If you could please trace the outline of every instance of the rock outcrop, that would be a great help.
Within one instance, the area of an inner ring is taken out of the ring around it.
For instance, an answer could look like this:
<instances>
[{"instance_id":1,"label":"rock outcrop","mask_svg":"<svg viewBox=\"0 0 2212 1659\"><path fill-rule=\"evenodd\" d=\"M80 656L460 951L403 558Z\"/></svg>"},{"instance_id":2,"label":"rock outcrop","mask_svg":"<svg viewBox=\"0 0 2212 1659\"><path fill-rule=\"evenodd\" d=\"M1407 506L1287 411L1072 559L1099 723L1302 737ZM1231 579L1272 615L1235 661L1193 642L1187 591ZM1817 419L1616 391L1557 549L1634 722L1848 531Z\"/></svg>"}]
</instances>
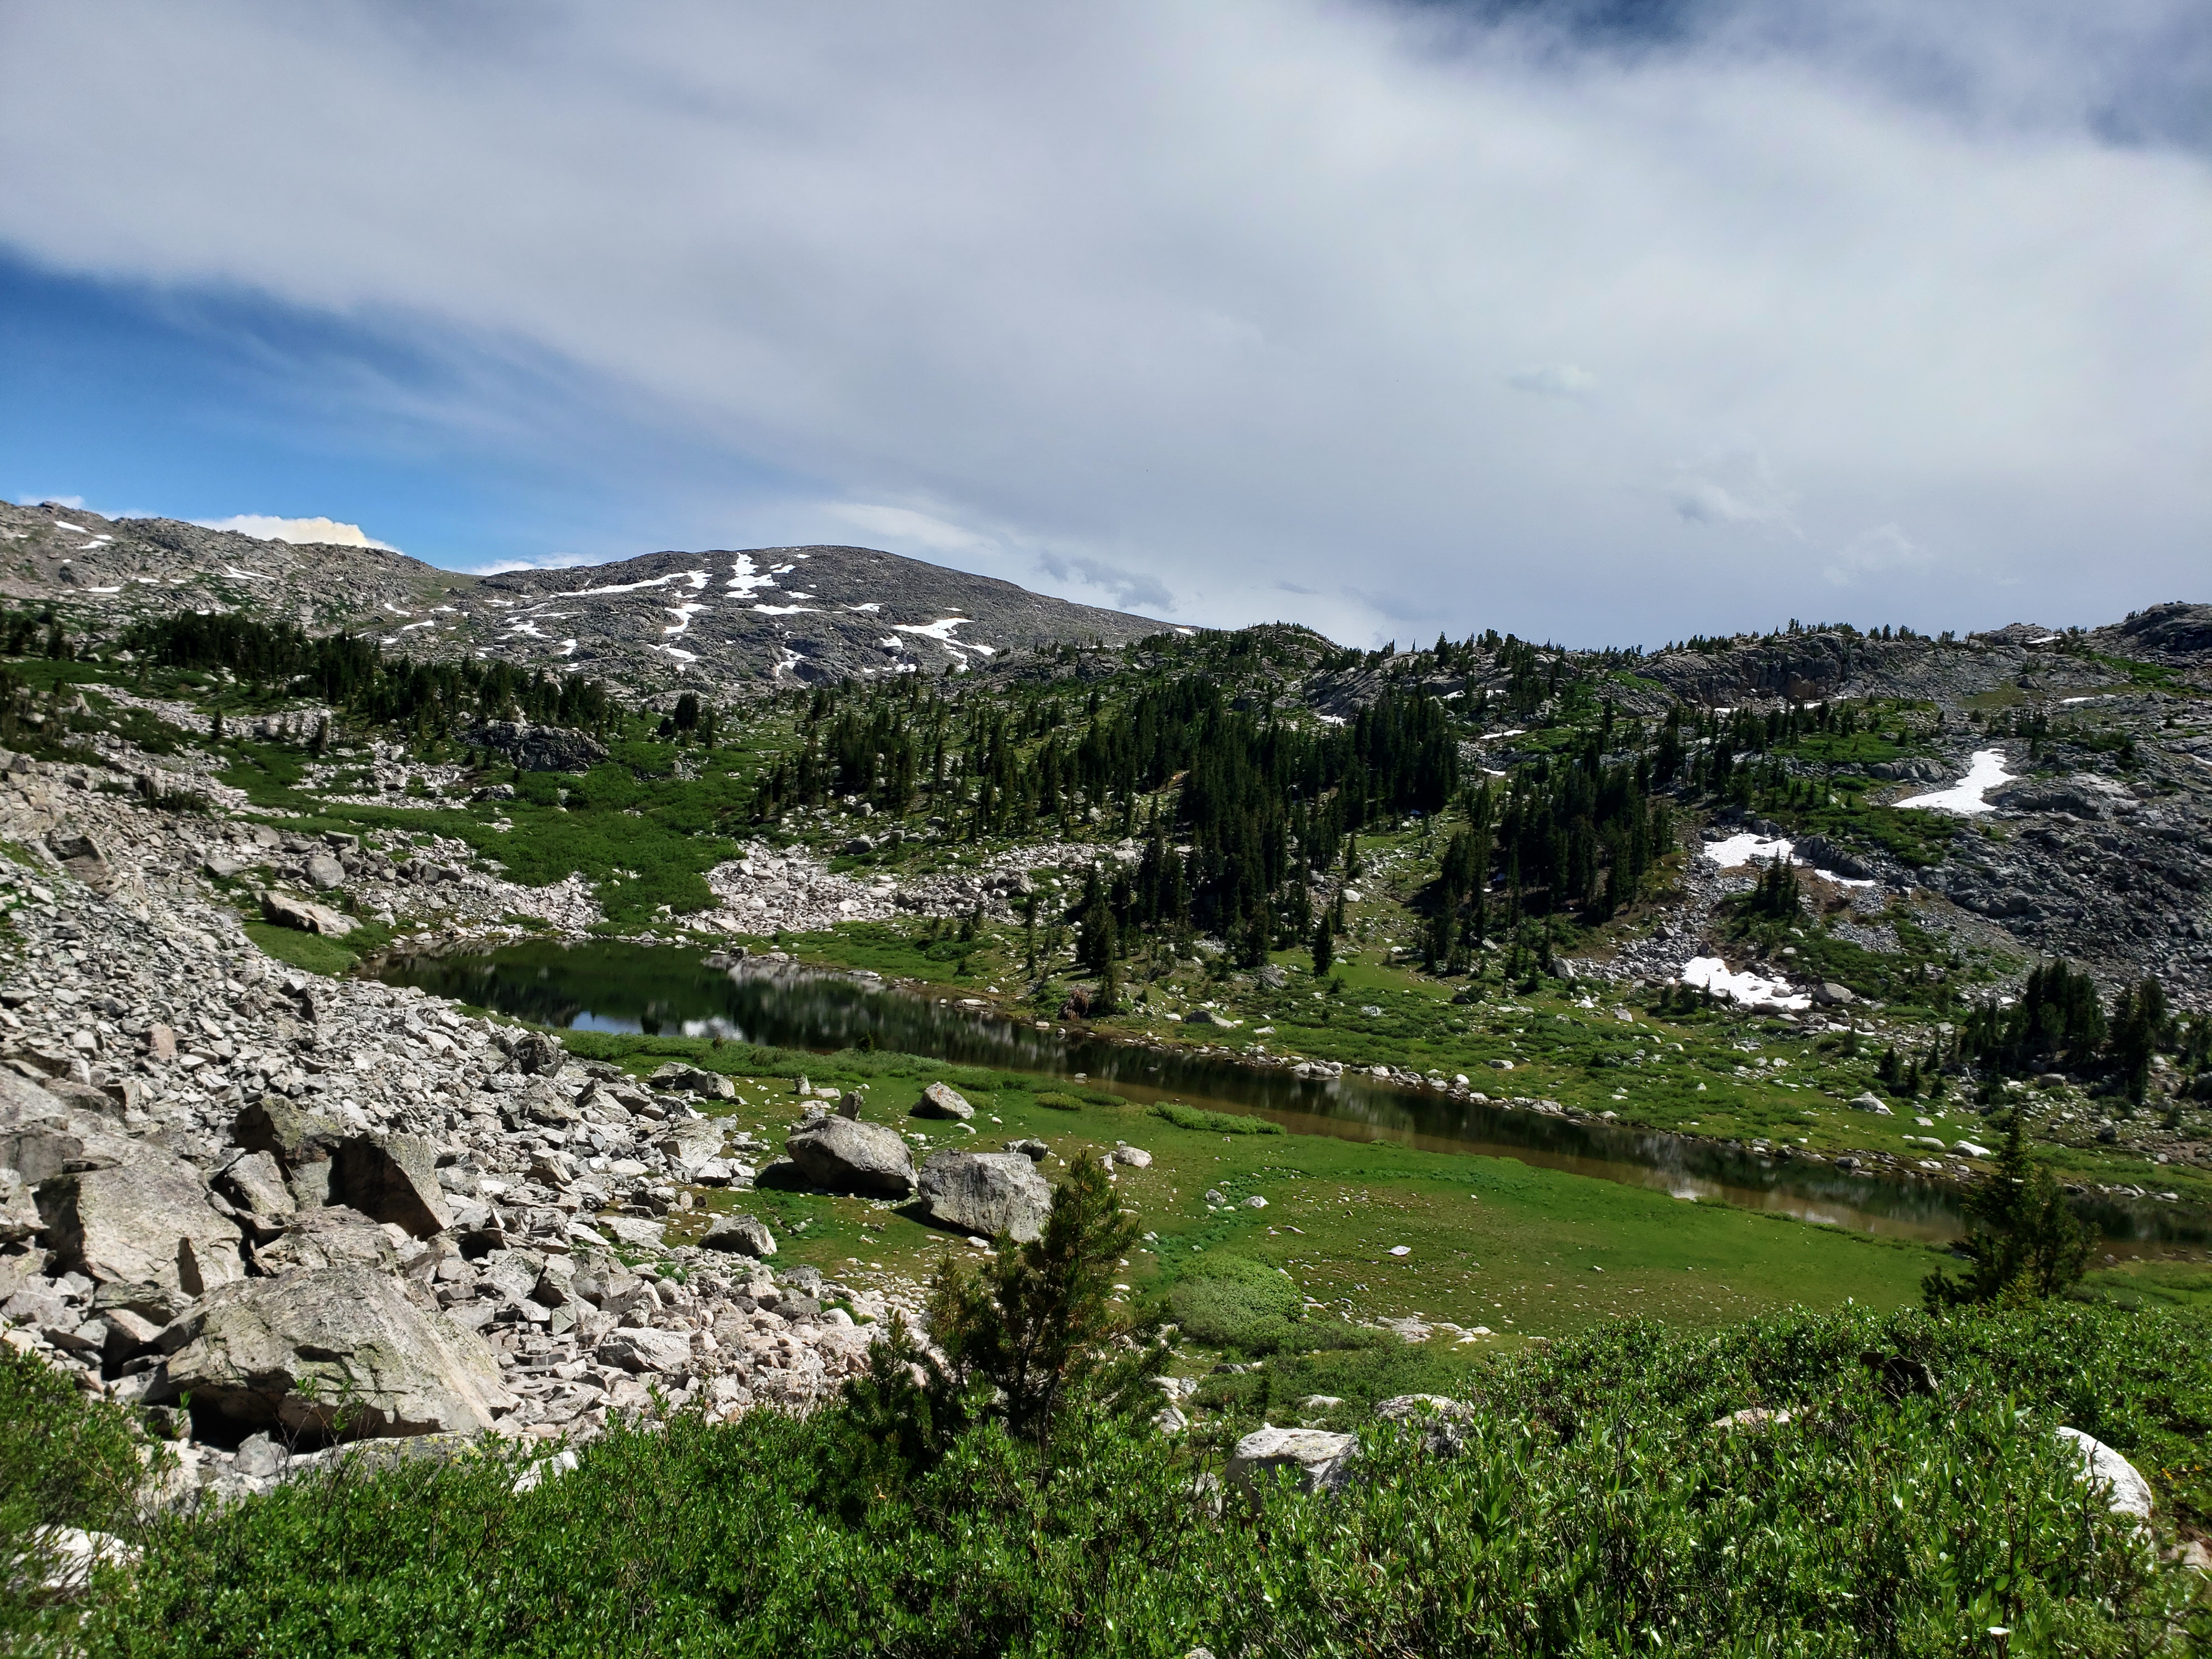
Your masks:
<instances>
[{"instance_id":1,"label":"rock outcrop","mask_svg":"<svg viewBox=\"0 0 2212 1659\"><path fill-rule=\"evenodd\" d=\"M451 1322L409 1292L401 1279L361 1264L299 1270L225 1286L185 1310L158 1339L167 1357L154 1403L188 1397L192 1409L250 1429L273 1424L293 1434L374 1436L482 1432L515 1402L492 1352L479 1336Z\"/></svg>"},{"instance_id":2,"label":"rock outcrop","mask_svg":"<svg viewBox=\"0 0 2212 1659\"><path fill-rule=\"evenodd\" d=\"M915 1176L911 1153L902 1137L888 1127L826 1115L801 1125L786 1139L786 1150L805 1177L815 1186L833 1190L868 1192L902 1198L915 1189Z\"/></svg>"},{"instance_id":3,"label":"rock outcrop","mask_svg":"<svg viewBox=\"0 0 2212 1659\"><path fill-rule=\"evenodd\" d=\"M921 1166L918 1190L933 1220L969 1234L1008 1237L1019 1243L1039 1237L1052 1204L1052 1190L1029 1156L1022 1152L980 1153L949 1149L932 1153Z\"/></svg>"}]
</instances>

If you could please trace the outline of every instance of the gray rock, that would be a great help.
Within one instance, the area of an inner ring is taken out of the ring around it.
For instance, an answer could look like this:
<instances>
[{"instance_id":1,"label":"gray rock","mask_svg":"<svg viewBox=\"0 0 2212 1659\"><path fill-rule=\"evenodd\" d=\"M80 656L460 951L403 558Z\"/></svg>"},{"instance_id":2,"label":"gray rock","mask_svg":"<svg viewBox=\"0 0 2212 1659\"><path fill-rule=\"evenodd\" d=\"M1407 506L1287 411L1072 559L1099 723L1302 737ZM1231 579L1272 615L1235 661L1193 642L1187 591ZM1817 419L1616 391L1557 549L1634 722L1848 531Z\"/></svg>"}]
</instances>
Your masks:
<instances>
[{"instance_id":1,"label":"gray rock","mask_svg":"<svg viewBox=\"0 0 2212 1659\"><path fill-rule=\"evenodd\" d=\"M350 1206L337 1204L298 1210L290 1225L272 1239L254 1248L254 1264L264 1273L272 1275L296 1270L358 1266L386 1269L397 1268L400 1250L386 1228Z\"/></svg>"},{"instance_id":2,"label":"gray rock","mask_svg":"<svg viewBox=\"0 0 2212 1659\"><path fill-rule=\"evenodd\" d=\"M329 1433L336 1424L347 1434L381 1437L444 1432L481 1433L517 1401L502 1383L497 1359L483 1340L433 1312L410 1296L403 1280L363 1266L343 1266L228 1285L193 1304L163 1332L160 1344L169 1354L153 1404L189 1397L192 1409L250 1428L275 1425L295 1433Z\"/></svg>"},{"instance_id":3,"label":"gray rock","mask_svg":"<svg viewBox=\"0 0 2212 1659\"><path fill-rule=\"evenodd\" d=\"M532 726L521 722L498 721L479 726L465 734L465 742L499 751L512 763L529 772L581 772L608 758L605 746L581 732L563 728Z\"/></svg>"},{"instance_id":4,"label":"gray rock","mask_svg":"<svg viewBox=\"0 0 2212 1659\"><path fill-rule=\"evenodd\" d=\"M1007 1152L1019 1153L1030 1158L1032 1163L1040 1163L1051 1154L1049 1145L1041 1139L1028 1138L1008 1141L1006 1146Z\"/></svg>"},{"instance_id":5,"label":"gray rock","mask_svg":"<svg viewBox=\"0 0 2212 1659\"><path fill-rule=\"evenodd\" d=\"M330 890L342 886L345 879L345 870L339 860L327 854L315 854L308 857L304 865L305 874L310 884L319 890Z\"/></svg>"},{"instance_id":6,"label":"gray rock","mask_svg":"<svg viewBox=\"0 0 2212 1659\"><path fill-rule=\"evenodd\" d=\"M335 938L342 938L352 933L359 924L352 918L326 906L271 889L261 896L261 908L264 920L275 925Z\"/></svg>"},{"instance_id":7,"label":"gray rock","mask_svg":"<svg viewBox=\"0 0 2212 1659\"><path fill-rule=\"evenodd\" d=\"M622 1244L635 1249L655 1250L664 1248L665 1228L664 1224L638 1217L602 1215L596 1223L599 1229Z\"/></svg>"},{"instance_id":8,"label":"gray rock","mask_svg":"<svg viewBox=\"0 0 2212 1659\"><path fill-rule=\"evenodd\" d=\"M417 1238L430 1237L453 1224L435 1171L436 1150L429 1142L410 1135L377 1132L346 1138L333 1148L330 1183L331 1201L351 1206L375 1221L396 1224Z\"/></svg>"},{"instance_id":9,"label":"gray rock","mask_svg":"<svg viewBox=\"0 0 2212 1659\"><path fill-rule=\"evenodd\" d=\"M600 1363L617 1366L635 1373L660 1373L688 1370L691 1358L690 1340L684 1333L647 1328L630 1328L616 1330L600 1343L596 1352Z\"/></svg>"},{"instance_id":10,"label":"gray rock","mask_svg":"<svg viewBox=\"0 0 2212 1659\"><path fill-rule=\"evenodd\" d=\"M284 1179L283 1171L273 1153L263 1151L240 1154L218 1174L213 1184L258 1237L269 1238L282 1231L295 1219L298 1206Z\"/></svg>"},{"instance_id":11,"label":"gray rock","mask_svg":"<svg viewBox=\"0 0 2212 1659\"><path fill-rule=\"evenodd\" d=\"M1127 1167L1137 1168L1149 1167L1152 1161L1152 1154L1142 1149L1125 1145L1117 1145L1109 1156L1114 1163Z\"/></svg>"},{"instance_id":12,"label":"gray rock","mask_svg":"<svg viewBox=\"0 0 2212 1659\"><path fill-rule=\"evenodd\" d=\"M1347 1483L1359 1452L1356 1436L1323 1431L1265 1426L1239 1439L1224 1472L1226 1483L1256 1502L1261 1482L1289 1477L1301 1492L1338 1491Z\"/></svg>"},{"instance_id":13,"label":"gray rock","mask_svg":"<svg viewBox=\"0 0 2212 1659\"><path fill-rule=\"evenodd\" d=\"M212 1209L199 1174L191 1164L143 1143L133 1143L132 1157L111 1167L51 1176L36 1188L36 1201L58 1264L100 1283L150 1284L191 1298L245 1277L239 1228Z\"/></svg>"},{"instance_id":14,"label":"gray rock","mask_svg":"<svg viewBox=\"0 0 2212 1659\"><path fill-rule=\"evenodd\" d=\"M1855 1109L1881 1116L1893 1115L1892 1109L1888 1105L1869 1091L1851 1098L1847 1103Z\"/></svg>"},{"instance_id":15,"label":"gray rock","mask_svg":"<svg viewBox=\"0 0 2212 1659\"><path fill-rule=\"evenodd\" d=\"M1028 1242L1039 1237L1052 1202L1052 1190L1029 1158L1022 1152L977 1153L950 1149L932 1154L922 1166L918 1186L933 1220L966 1232Z\"/></svg>"},{"instance_id":16,"label":"gray rock","mask_svg":"<svg viewBox=\"0 0 2212 1659\"><path fill-rule=\"evenodd\" d=\"M786 1150L806 1180L817 1186L836 1190L857 1190L902 1197L915 1189L915 1179L911 1154L904 1139L890 1127L826 1115L801 1124L786 1140Z\"/></svg>"},{"instance_id":17,"label":"gray rock","mask_svg":"<svg viewBox=\"0 0 2212 1659\"><path fill-rule=\"evenodd\" d=\"M654 1090L685 1093L715 1099L733 1099L736 1092L732 1080L721 1074L672 1061L656 1069L647 1080Z\"/></svg>"},{"instance_id":18,"label":"gray rock","mask_svg":"<svg viewBox=\"0 0 2212 1659\"><path fill-rule=\"evenodd\" d=\"M966 1099L948 1085L938 1081L923 1089L921 1098L911 1109L909 1115L930 1119L965 1121L973 1117L975 1109Z\"/></svg>"},{"instance_id":19,"label":"gray rock","mask_svg":"<svg viewBox=\"0 0 2212 1659\"><path fill-rule=\"evenodd\" d=\"M2078 1461L2084 1481L2100 1492L2112 1512L2148 1523L2153 1507L2152 1492L2146 1480L2122 1454L2077 1429L2062 1425L2053 1432Z\"/></svg>"},{"instance_id":20,"label":"gray rock","mask_svg":"<svg viewBox=\"0 0 2212 1659\"><path fill-rule=\"evenodd\" d=\"M767 1225L750 1215L732 1215L718 1218L700 1241L705 1248L733 1252L757 1259L775 1255L777 1243Z\"/></svg>"}]
</instances>

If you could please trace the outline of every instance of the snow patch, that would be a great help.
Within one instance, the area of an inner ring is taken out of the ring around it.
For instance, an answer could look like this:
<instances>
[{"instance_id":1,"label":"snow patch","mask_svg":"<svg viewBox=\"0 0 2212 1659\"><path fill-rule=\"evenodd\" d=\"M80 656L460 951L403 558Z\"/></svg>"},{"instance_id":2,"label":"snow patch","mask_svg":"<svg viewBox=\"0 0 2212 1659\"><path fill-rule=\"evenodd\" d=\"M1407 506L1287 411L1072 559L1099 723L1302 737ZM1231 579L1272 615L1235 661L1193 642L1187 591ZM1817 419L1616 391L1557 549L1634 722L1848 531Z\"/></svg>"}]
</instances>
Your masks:
<instances>
[{"instance_id":1,"label":"snow patch","mask_svg":"<svg viewBox=\"0 0 2212 1659\"><path fill-rule=\"evenodd\" d=\"M225 564L222 573L224 576L234 579L258 580L272 580L274 577L260 573L254 573Z\"/></svg>"},{"instance_id":2,"label":"snow patch","mask_svg":"<svg viewBox=\"0 0 2212 1659\"><path fill-rule=\"evenodd\" d=\"M969 623L972 619L957 617L939 619L927 625L891 624L895 631L933 640L945 646L957 658L963 661L963 653L972 652L985 655L995 654L994 648L982 644L958 640L952 637L951 630Z\"/></svg>"},{"instance_id":3,"label":"snow patch","mask_svg":"<svg viewBox=\"0 0 2212 1659\"><path fill-rule=\"evenodd\" d=\"M741 554L735 556L731 576L725 585L726 591L741 597L750 596L761 588L776 586L773 573L758 573L751 556Z\"/></svg>"},{"instance_id":4,"label":"snow patch","mask_svg":"<svg viewBox=\"0 0 2212 1659\"><path fill-rule=\"evenodd\" d=\"M763 604L756 604L751 608L754 611L771 615L781 616L797 614L810 614L817 611L819 607L794 605L773 605Z\"/></svg>"},{"instance_id":5,"label":"snow patch","mask_svg":"<svg viewBox=\"0 0 2212 1659\"><path fill-rule=\"evenodd\" d=\"M1721 957L1697 957L1686 963L1679 975L1679 982L1700 988L1747 1006L1765 1006L1793 1011L1807 1009L1812 1005L1809 994L1796 992L1786 981L1763 978L1747 970L1733 974Z\"/></svg>"},{"instance_id":6,"label":"snow patch","mask_svg":"<svg viewBox=\"0 0 2212 1659\"><path fill-rule=\"evenodd\" d=\"M1966 778L1948 788L1907 798L1896 803L1899 806L1941 810L1965 815L1984 813L1994 810L1984 799L1987 793L2013 780L2014 775L2007 772L2002 751L1989 750L1974 752Z\"/></svg>"},{"instance_id":7,"label":"snow patch","mask_svg":"<svg viewBox=\"0 0 2212 1659\"><path fill-rule=\"evenodd\" d=\"M121 585L111 586L91 586L84 591L95 594L114 594L121 592L123 589Z\"/></svg>"},{"instance_id":8,"label":"snow patch","mask_svg":"<svg viewBox=\"0 0 2212 1659\"><path fill-rule=\"evenodd\" d=\"M882 608L881 602L867 602L846 607L850 611L870 613L878 612Z\"/></svg>"},{"instance_id":9,"label":"snow patch","mask_svg":"<svg viewBox=\"0 0 2212 1659\"><path fill-rule=\"evenodd\" d=\"M664 635L671 639L680 636L687 631L692 616L712 608L706 604L698 602L687 602L670 608L668 613L677 619L674 624L663 629Z\"/></svg>"},{"instance_id":10,"label":"snow patch","mask_svg":"<svg viewBox=\"0 0 2212 1659\"><path fill-rule=\"evenodd\" d=\"M614 584L563 592L552 597L567 598L623 593L665 586L672 581L690 581L695 592L703 590L710 579L710 574L703 569L670 573L660 577L628 584Z\"/></svg>"}]
</instances>

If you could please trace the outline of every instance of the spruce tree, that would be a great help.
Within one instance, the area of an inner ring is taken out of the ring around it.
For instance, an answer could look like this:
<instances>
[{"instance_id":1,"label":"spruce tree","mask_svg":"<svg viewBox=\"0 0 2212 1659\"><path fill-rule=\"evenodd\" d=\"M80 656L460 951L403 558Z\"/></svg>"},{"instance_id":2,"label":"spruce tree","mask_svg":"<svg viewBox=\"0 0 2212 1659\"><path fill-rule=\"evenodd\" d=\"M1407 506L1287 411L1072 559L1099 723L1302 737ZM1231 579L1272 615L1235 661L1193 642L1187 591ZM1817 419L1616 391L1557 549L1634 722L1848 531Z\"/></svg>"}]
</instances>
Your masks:
<instances>
[{"instance_id":1,"label":"spruce tree","mask_svg":"<svg viewBox=\"0 0 2212 1659\"><path fill-rule=\"evenodd\" d=\"M1311 945L1314 974L1316 979L1326 978L1332 969L1334 958L1333 934L1328 919L1325 916L1316 923L1312 939Z\"/></svg>"},{"instance_id":2,"label":"spruce tree","mask_svg":"<svg viewBox=\"0 0 2212 1659\"><path fill-rule=\"evenodd\" d=\"M1972 1264L1964 1280L1954 1280L1940 1267L1923 1280L1923 1298L1930 1310L1968 1304L2019 1305L2059 1294L2080 1280L2092 1245L2088 1230L2075 1213L2061 1185L2045 1165L2031 1162L2025 1151L2022 1114L2016 1109L2011 1113L1996 1171L1978 1185L1963 1206L1972 1229L1959 1248Z\"/></svg>"}]
</instances>

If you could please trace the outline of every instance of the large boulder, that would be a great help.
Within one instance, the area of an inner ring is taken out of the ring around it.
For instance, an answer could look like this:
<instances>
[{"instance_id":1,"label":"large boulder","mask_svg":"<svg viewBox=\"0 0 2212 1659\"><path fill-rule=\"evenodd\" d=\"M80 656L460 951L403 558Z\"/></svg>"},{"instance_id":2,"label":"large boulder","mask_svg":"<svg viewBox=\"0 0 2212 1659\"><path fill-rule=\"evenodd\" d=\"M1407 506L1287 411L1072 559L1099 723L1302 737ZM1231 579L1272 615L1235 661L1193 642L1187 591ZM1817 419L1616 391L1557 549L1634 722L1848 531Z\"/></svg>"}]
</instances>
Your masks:
<instances>
[{"instance_id":1,"label":"large boulder","mask_svg":"<svg viewBox=\"0 0 2212 1659\"><path fill-rule=\"evenodd\" d=\"M263 1273L274 1275L295 1269L321 1268L352 1264L396 1270L401 1260L401 1251L390 1227L380 1224L350 1206L334 1205L298 1211L291 1223L273 1238L258 1244L253 1253L255 1264Z\"/></svg>"},{"instance_id":2,"label":"large boulder","mask_svg":"<svg viewBox=\"0 0 2212 1659\"><path fill-rule=\"evenodd\" d=\"M114 1164L135 1156L141 1145L121 1133L108 1118L73 1107L46 1088L0 1067L0 1168L14 1170L29 1187L70 1169Z\"/></svg>"},{"instance_id":3,"label":"large boulder","mask_svg":"<svg viewBox=\"0 0 2212 1659\"><path fill-rule=\"evenodd\" d=\"M2111 1512L2148 1522L2153 1508L2151 1490L2147 1480L2122 1454L2086 1433L2069 1426L2061 1426L2054 1431L2064 1448L2071 1451L2081 1465L2081 1479L2102 1497Z\"/></svg>"},{"instance_id":4,"label":"large boulder","mask_svg":"<svg viewBox=\"0 0 2212 1659\"><path fill-rule=\"evenodd\" d=\"M979 1153L950 1149L932 1154L922 1165L919 1188L933 1219L968 1233L1006 1237L1024 1243L1039 1237L1052 1202L1052 1189L1028 1156L1021 1152Z\"/></svg>"},{"instance_id":5,"label":"large boulder","mask_svg":"<svg viewBox=\"0 0 2212 1659\"><path fill-rule=\"evenodd\" d=\"M860 1191L902 1197L915 1189L915 1176L909 1149L902 1137L890 1127L827 1115L807 1121L787 1137L785 1148L802 1174L814 1186L837 1190Z\"/></svg>"},{"instance_id":6,"label":"large boulder","mask_svg":"<svg viewBox=\"0 0 2212 1659\"><path fill-rule=\"evenodd\" d=\"M274 925L334 938L346 937L359 925L354 919L328 906L271 889L262 895L261 908L264 920Z\"/></svg>"},{"instance_id":7,"label":"large boulder","mask_svg":"<svg viewBox=\"0 0 2212 1659\"><path fill-rule=\"evenodd\" d=\"M910 1115L929 1119L964 1121L973 1117L975 1109L963 1097L945 1083L932 1083L922 1092L921 1098L911 1109Z\"/></svg>"},{"instance_id":8,"label":"large boulder","mask_svg":"<svg viewBox=\"0 0 2212 1659\"><path fill-rule=\"evenodd\" d=\"M303 1109L272 1095L245 1107L233 1123L233 1142L248 1152L269 1152L281 1167L295 1202L306 1208L327 1203L349 1206L378 1222L392 1222L416 1237L428 1237L448 1228L453 1221L436 1175L436 1149L427 1140L399 1133L355 1131L329 1116Z\"/></svg>"},{"instance_id":9,"label":"large boulder","mask_svg":"<svg viewBox=\"0 0 2212 1659\"><path fill-rule=\"evenodd\" d=\"M772 1233L765 1224L751 1215L729 1215L718 1218L699 1242L706 1248L733 1252L758 1259L776 1254L777 1246Z\"/></svg>"},{"instance_id":10,"label":"large boulder","mask_svg":"<svg viewBox=\"0 0 2212 1659\"><path fill-rule=\"evenodd\" d=\"M1356 1436L1324 1431L1265 1426L1239 1439L1224 1472L1228 1484L1256 1502L1262 1484L1288 1477L1301 1492L1336 1491L1346 1484L1359 1449Z\"/></svg>"},{"instance_id":11,"label":"large boulder","mask_svg":"<svg viewBox=\"0 0 2212 1659\"><path fill-rule=\"evenodd\" d=\"M295 1434L380 1437L445 1432L480 1433L518 1402L502 1384L497 1359L483 1340L425 1306L401 1279L365 1266L345 1264L225 1286L190 1307L161 1334L159 1344L169 1355L150 1400L157 1403L189 1395L191 1409L251 1430L275 1424Z\"/></svg>"},{"instance_id":12,"label":"large boulder","mask_svg":"<svg viewBox=\"0 0 2212 1659\"><path fill-rule=\"evenodd\" d=\"M451 1226L451 1218L436 1174L436 1150L428 1141L401 1133L370 1133L347 1138L333 1150L330 1188L331 1202L347 1204L377 1221L395 1224L419 1239L431 1237Z\"/></svg>"},{"instance_id":13,"label":"large boulder","mask_svg":"<svg viewBox=\"0 0 2212 1659\"><path fill-rule=\"evenodd\" d=\"M605 747L586 733L572 729L532 726L525 722L495 721L481 725L465 734L465 742L496 750L520 769L533 772L581 772L608 758Z\"/></svg>"},{"instance_id":14,"label":"large boulder","mask_svg":"<svg viewBox=\"0 0 2212 1659\"><path fill-rule=\"evenodd\" d=\"M182 1303L246 1276L238 1226L213 1209L199 1172L191 1164L143 1143L130 1143L131 1156L108 1167L52 1176L37 1185L34 1197L59 1266L84 1273L96 1284L148 1285Z\"/></svg>"}]
</instances>

